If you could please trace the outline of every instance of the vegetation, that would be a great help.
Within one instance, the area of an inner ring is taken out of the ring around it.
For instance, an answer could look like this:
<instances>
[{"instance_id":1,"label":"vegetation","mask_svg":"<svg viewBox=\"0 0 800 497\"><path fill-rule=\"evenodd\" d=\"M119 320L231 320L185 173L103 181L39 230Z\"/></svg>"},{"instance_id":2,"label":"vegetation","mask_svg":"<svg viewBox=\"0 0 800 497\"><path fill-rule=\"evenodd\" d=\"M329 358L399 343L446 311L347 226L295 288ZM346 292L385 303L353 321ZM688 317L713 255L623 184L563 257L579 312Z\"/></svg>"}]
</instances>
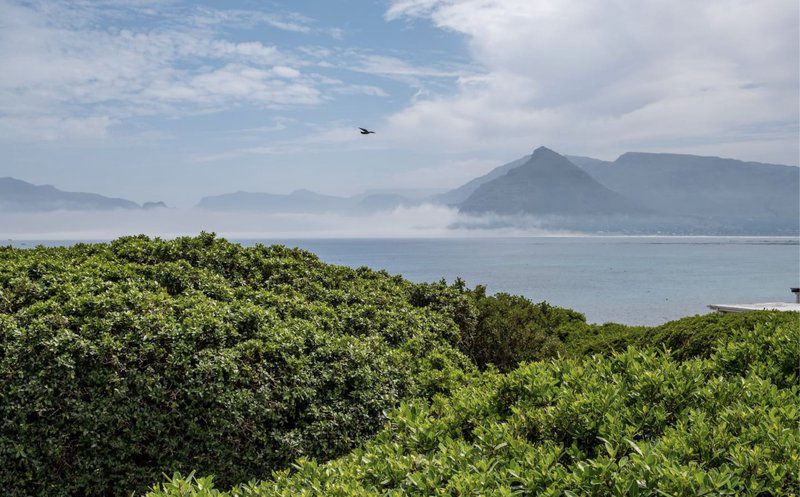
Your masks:
<instances>
[{"instance_id":1,"label":"vegetation","mask_svg":"<svg viewBox=\"0 0 800 497\"><path fill-rule=\"evenodd\" d=\"M207 235L170 241L130 237L103 244L29 250L0 249L0 477L5 495L128 495L160 479L164 472L195 470L214 475L221 484L231 484L267 474L302 456L323 460L342 455L375 433L386 422L384 413L408 397L428 398L457 384L474 369L456 347L460 332L452 317L468 304L459 292L443 285L415 285L382 272L325 265L310 253L277 246L244 248Z\"/></svg>"},{"instance_id":2,"label":"vegetation","mask_svg":"<svg viewBox=\"0 0 800 497\"><path fill-rule=\"evenodd\" d=\"M460 322L461 334L460 348L481 370L491 365L502 371L509 371L517 367L520 363L554 357L567 352L564 341L566 334L562 333L562 329L584 330L587 326L584 315L571 310L552 306L545 302L536 304L523 297L500 293L487 297L484 286L477 286L475 290L466 292L473 304L475 318L468 322Z\"/></svg>"},{"instance_id":3,"label":"vegetation","mask_svg":"<svg viewBox=\"0 0 800 497\"><path fill-rule=\"evenodd\" d=\"M593 325L573 321L559 329L559 334L563 337L565 350L568 355L579 357L598 353L605 354L615 351L621 351L630 346L642 348L651 347L671 350L675 359L685 359L710 356L720 339L728 337L732 329L737 328L752 330L769 322L771 326L786 325L800 325L797 313L783 313L751 312L738 314L728 314L714 313L689 317L669 322L655 327L629 326L613 323Z\"/></svg>"},{"instance_id":4,"label":"vegetation","mask_svg":"<svg viewBox=\"0 0 800 497\"><path fill-rule=\"evenodd\" d=\"M147 497L276 496L393 496L470 495L605 496L800 495L800 406L797 368L800 357L800 331L796 315L794 324L771 319L762 325L730 329L724 338L714 341L712 354L681 361L669 352L631 349L602 356L533 362L505 375L489 371L449 397L439 396L432 402L408 401L395 411L385 429L372 441L343 458L322 465L306 459L262 482L241 484L226 492L215 490L213 477L183 479L178 475L153 489Z\"/></svg>"},{"instance_id":5,"label":"vegetation","mask_svg":"<svg viewBox=\"0 0 800 497\"><path fill-rule=\"evenodd\" d=\"M205 234L171 241L126 236L109 244L80 244L70 248L0 249L0 480L6 495L128 495L146 490L165 473L177 476L152 489L151 497L233 495L462 495L469 494L616 495L695 495L706 491L764 495L797 493L797 481L785 470L798 462L798 315L786 313L695 316L656 327L587 324L582 314L506 294L488 295L483 287L468 290L462 281L415 284L383 272L326 265L307 252L278 246L244 247Z\"/></svg>"},{"instance_id":6,"label":"vegetation","mask_svg":"<svg viewBox=\"0 0 800 497\"><path fill-rule=\"evenodd\" d=\"M777 313L754 312L742 314L711 314L689 317L652 327L642 326L630 326L614 323L588 324L582 314L571 310L552 306L545 302L533 303L523 297L503 293L487 296L483 286L467 291L459 281L453 286L468 296L474 310L467 319L457 319L461 332L460 348L481 370L490 365L504 372L513 371L520 363L543 360L558 357L580 357L596 354L607 355L615 351L624 351L629 347L671 349L674 358L681 360L696 357L709 357L719 339L727 337L733 328L753 329L769 321L774 324L798 325L798 316L793 313Z\"/></svg>"}]
</instances>

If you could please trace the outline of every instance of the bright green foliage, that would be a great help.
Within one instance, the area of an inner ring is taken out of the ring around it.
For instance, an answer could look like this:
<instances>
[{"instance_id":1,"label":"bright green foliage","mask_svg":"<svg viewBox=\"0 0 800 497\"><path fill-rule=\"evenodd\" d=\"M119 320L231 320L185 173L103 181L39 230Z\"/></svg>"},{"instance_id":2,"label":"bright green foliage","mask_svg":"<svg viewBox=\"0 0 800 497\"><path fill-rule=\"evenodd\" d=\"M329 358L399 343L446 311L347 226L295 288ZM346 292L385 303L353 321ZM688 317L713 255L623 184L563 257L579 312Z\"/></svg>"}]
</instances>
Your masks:
<instances>
[{"instance_id":1,"label":"bright green foliage","mask_svg":"<svg viewBox=\"0 0 800 497\"><path fill-rule=\"evenodd\" d=\"M784 318L759 318L764 324L730 328L725 336L713 341L709 352L682 361L665 351L633 349L604 356L544 361L528 364L508 374L487 372L450 396L437 396L432 403L419 400L404 403L392 415L389 424L374 440L340 459L322 465L305 459L263 483L246 483L222 493L214 489L213 481L176 478L155 487L148 497L271 496L464 496L468 495L597 496L800 496L800 388L797 381L800 356L800 323L795 313L790 323Z\"/></svg>"},{"instance_id":2,"label":"bright green foliage","mask_svg":"<svg viewBox=\"0 0 800 497\"><path fill-rule=\"evenodd\" d=\"M300 457L325 460L345 453L378 431L386 420L384 413L408 397L427 398L461 383L473 368L456 347L460 331L452 316L471 312L460 290L442 285L415 285L386 273L326 265L311 254L278 246L245 248L205 234L171 241L129 236L107 244L28 250L0 248L0 480L4 495L124 495L147 488L165 472L213 474L218 483L228 485L266 475Z\"/></svg>"},{"instance_id":3,"label":"bright green foliage","mask_svg":"<svg viewBox=\"0 0 800 497\"><path fill-rule=\"evenodd\" d=\"M799 322L797 313L775 313L759 311L746 313L730 314L714 313L684 318L653 327L629 326L613 323L599 325L587 324L573 320L560 327L557 333L563 338L565 353L571 356L581 356L599 353L607 354L613 351L621 351L630 346L664 348L672 350L675 358L684 359L696 357L709 357L720 339L726 339L733 328L752 330L756 327L769 323L772 327L781 324L799 326Z\"/></svg>"},{"instance_id":4,"label":"bright green foliage","mask_svg":"<svg viewBox=\"0 0 800 497\"><path fill-rule=\"evenodd\" d=\"M277 246L244 248L207 235L170 241L129 236L107 244L28 250L0 248L0 481L5 495L130 495L161 479L161 473L215 476L175 478L154 489L152 496L273 495L655 495L745 494L786 496L799 491L794 469L798 464L798 315L765 313L695 316L653 328L586 324L582 314L506 294L487 296L482 286L470 291L461 283L414 284L383 272L326 265L307 252ZM478 376L475 365L488 371Z\"/></svg>"}]
</instances>

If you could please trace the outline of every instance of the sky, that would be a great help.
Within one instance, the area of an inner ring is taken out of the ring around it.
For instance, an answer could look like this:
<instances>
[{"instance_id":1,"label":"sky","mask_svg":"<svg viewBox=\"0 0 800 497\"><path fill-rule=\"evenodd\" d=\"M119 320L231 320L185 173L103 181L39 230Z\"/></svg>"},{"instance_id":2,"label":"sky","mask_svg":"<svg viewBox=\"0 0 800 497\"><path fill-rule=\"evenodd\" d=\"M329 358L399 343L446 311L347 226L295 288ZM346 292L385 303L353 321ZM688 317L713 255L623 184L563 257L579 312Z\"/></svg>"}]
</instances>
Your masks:
<instances>
[{"instance_id":1,"label":"sky","mask_svg":"<svg viewBox=\"0 0 800 497\"><path fill-rule=\"evenodd\" d=\"M203 196L242 190L285 193L301 188L344 196L370 189L451 188L544 145L563 153L613 159L625 151L690 153L798 165L800 41L797 0L419 0L231 1L110 0L32 1L0 0L0 174L72 191L88 191L140 201L162 200L179 208L193 205ZM360 136L359 126L376 130L374 135Z\"/></svg>"}]
</instances>

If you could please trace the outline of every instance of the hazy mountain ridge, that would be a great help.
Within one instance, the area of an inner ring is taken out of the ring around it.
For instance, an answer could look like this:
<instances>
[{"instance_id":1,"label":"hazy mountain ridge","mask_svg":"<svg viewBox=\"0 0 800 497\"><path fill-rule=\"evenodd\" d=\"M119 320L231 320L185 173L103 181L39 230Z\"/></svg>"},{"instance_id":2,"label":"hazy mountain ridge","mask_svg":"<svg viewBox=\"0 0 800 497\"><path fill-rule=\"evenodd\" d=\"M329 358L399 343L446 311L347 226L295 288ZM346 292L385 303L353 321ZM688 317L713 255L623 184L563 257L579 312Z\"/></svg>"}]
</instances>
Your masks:
<instances>
[{"instance_id":1,"label":"hazy mountain ridge","mask_svg":"<svg viewBox=\"0 0 800 497\"><path fill-rule=\"evenodd\" d=\"M676 215L700 216L723 221L770 221L797 225L800 196L800 168L796 167L681 154L661 154L628 152L609 165L591 163L583 166L589 174L608 187L636 201L645 202L654 210Z\"/></svg>"},{"instance_id":2,"label":"hazy mountain ridge","mask_svg":"<svg viewBox=\"0 0 800 497\"><path fill-rule=\"evenodd\" d=\"M197 205L200 208L212 210L256 210L302 212L324 212L339 209L344 198L320 194L306 190L297 190L289 194L275 194L259 192L250 192L242 191L212 196L203 197Z\"/></svg>"},{"instance_id":3,"label":"hazy mountain ridge","mask_svg":"<svg viewBox=\"0 0 800 497\"><path fill-rule=\"evenodd\" d=\"M474 179L459 187L454 189L431 197L432 201L449 205L456 205L463 202L483 184L488 182L503 175L509 171L524 164L531 156L526 156L492 169L489 173Z\"/></svg>"},{"instance_id":4,"label":"hazy mountain ridge","mask_svg":"<svg viewBox=\"0 0 800 497\"><path fill-rule=\"evenodd\" d=\"M9 177L2 177L0 181L0 211L15 212L43 212L61 210L103 210L126 209L143 209L162 208L167 206L162 202L147 202L143 205L122 198L108 197L94 193L63 191L51 185L37 185Z\"/></svg>"},{"instance_id":5,"label":"hazy mountain ridge","mask_svg":"<svg viewBox=\"0 0 800 497\"><path fill-rule=\"evenodd\" d=\"M378 211L392 210L398 207L419 205L420 200L409 198L403 195L386 190L381 193L366 193L349 197L332 196L306 190L297 190L289 194L278 194L258 192L246 192L242 191L212 196L203 197L197 205L198 208L217 211L261 211L271 213L364 213Z\"/></svg>"},{"instance_id":6,"label":"hazy mountain ridge","mask_svg":"<svg viewBox=\"0 0 800 497\"><path fill-rule=\"evenodd\" d=\"M502 165L452 190L385 188L347 197L323 194L301 189L288 194L240 191L204 197L196 204L199 209L222 212L244 211L269 214L312 214L365 215L433 204L455 207L463 214L450 228L502 228L564 230L595 233L604 232L647 234L797 235L800 231L800 168L796 167L682 154L627 152L612 162L581 156L564 156L542 146L532 154ZM126 199L108 197L94 193L68 192L49 185L36 185L9 177L0 179L0 212L19 212L149 210L167 207L163 202L146 202L141 205Z\"/></svg>"},{"instance_id":7,"label":"hazy mountain ridge","mask_svg":"<svg viewBox=\"0 0 800 497\"><path fill-rule=\"evenodd\" d=\"M563 156L545 147L538 147L526 161L491 180L480 185L459 207L462 212L473 213L484 213L489 212L508 215L527 214L572 216L577 215L643 215L649 213L648 209L607 188Z\"/></svg>"},{"instance_id":8,"label":"hazy mountain ridge","mask_svg":"<svg viewBox=\"0 0 800 497\"><path fill-rule=\"evenodd\" d=\"M724 234L798 234L800 221L800 168L796 167L683 154L625 153L613 162L578 156L562 156L550 151L560 157L561 178L527 164L533 156L527 156L494 169L489 173L445 194L459 195L469 188L474 191L458 205L462 212L506 215L518 213L536 217L535 225L553 228L586 231L606 230L637 233ZM613 192L639 208L639 212L630 211L626 213L614 208L614 202L596 202L590 198L603 195L597 185L592 186L577 177L568 163L583 170L604 188ZM576 181L584 185L573 192L572 201L564 203L564 186ZM493 221L499 226L531 224L531 220L504 220ZM575 209L581 206L597 205L599 209ZM533 198L543 199L552 197L550 202L540 202Z\"/></svg>"}]
</instances>

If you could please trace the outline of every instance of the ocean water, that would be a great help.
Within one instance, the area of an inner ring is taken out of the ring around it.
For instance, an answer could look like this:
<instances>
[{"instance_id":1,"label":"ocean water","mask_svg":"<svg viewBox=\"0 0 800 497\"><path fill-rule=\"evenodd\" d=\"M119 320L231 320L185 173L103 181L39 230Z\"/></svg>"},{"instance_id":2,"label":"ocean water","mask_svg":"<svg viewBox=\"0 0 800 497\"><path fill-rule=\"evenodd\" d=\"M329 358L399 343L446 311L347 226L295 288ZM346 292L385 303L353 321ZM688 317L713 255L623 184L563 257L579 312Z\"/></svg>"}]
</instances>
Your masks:
<instances>
[{"instance_id":1,"label":"ocean water","mask_svg":"<svg viewBox=\"0 0 800 497\"><path fill-rule=\"evenodd\" d=\"M590 322L619 322L629 324L657 324L685 316L707 313L709 304L793 301L789 288L800 284L800 243L797 238L649 237L515 237L511 238L340 239L287 239L235 240L245 245L277 243L314 252L325 262L355 267L364 266L388 271L418 282L462 278L471 286L485 284L489 292L507 292L584 312ZM12 245L28 247L41 243L48 245L69 245L75 241L46 242L14 241Z\"/></svg>"},{"instance_id":2,"label":"ocean water","mask_svg":"<svg viewBox=\"0 0 800 497\"><path fill-rule=\"evenodd\" d=\"M315 252L324 262L355 267L362 266L385 270L418 282L446 279L449 283L459 276L469 285L484 284L489 292L507 292L584 312L590 322L617 322L629 324L658 324L684 316L708 313L708 304L793 301L794 295L788 290L800 283L800 245L797 238L640 237L515 237L507 238L245 240L243 244L278 243Z\"/></svg>"}]
</instances>

